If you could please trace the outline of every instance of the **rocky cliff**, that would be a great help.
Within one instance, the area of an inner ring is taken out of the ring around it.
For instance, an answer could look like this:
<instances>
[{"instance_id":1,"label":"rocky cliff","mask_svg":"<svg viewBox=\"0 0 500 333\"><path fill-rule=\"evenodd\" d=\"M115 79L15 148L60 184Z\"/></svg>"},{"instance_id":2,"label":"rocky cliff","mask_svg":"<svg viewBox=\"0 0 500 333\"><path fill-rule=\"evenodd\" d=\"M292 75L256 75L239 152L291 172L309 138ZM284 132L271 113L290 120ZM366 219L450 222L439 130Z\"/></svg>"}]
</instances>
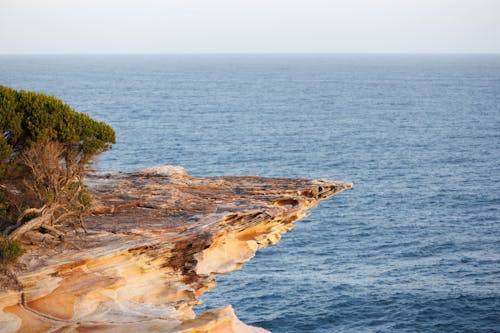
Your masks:
<instances>
[{"instance_id":1,"label":"rocky cliff","mask_svg":"<svg viewBox=\"0 0 500 333\"><path fill-rule=\"evenodd\" d=\"M304 217L307 210L316 206L318 202L351 187L349 183L324 180L286 179L255 177L229 177L199 178L191 177L180 167L147 168L137 172L99 172L87 177L87 187L95 198L91 215L86 220L88 233L69 232L64 241L56 246L57 241L48 235L33 233L26 235L27 252L21 259L19 267L10 273L0 293L0 332L225 332L268 332L262 329L248 326L237 319L231 307L213 309L195 318L192 307L200 303L198 296L215 287L215 276L237 270L259 249L278 242L282 234L294 227L295 222Z\"/></svg>"}]
</instances>

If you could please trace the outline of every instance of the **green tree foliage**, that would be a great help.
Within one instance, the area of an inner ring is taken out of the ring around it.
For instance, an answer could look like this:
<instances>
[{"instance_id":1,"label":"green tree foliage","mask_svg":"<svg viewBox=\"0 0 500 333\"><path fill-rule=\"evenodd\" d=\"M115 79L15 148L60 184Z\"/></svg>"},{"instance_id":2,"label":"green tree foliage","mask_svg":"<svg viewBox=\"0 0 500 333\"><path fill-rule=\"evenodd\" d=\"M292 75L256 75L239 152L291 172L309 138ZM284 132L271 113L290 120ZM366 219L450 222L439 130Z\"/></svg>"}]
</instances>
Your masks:
<instances>
[{"instance_id":1,"label":"green tree foliage","mask_svg":"<svg viewBox=\"0 0 500 333\"><path fill-rule=\"evenodd\" d=\"M87 162L88 158L102 151L110 148L111 144L115 143L115 132L109 125L92 119L86 114L76 112L69 106L56 97L48 96L44 94L26 91L17 91L8 87L0 86L0 128L3 135L0 135L0 160L10 160L18 153L37 144L43 144L49 141L55 141L64 145L68 157L77 158L83 162Z\"/></svg>"},{"instance_id":2,"label":"green tree foliage","mask_svg":"<svg viewBox=\"0 0 500 333\"><path fill-rule=\"evenodd\" d=\"M30 225L34 228L45 227L55 232L57 226L71 218L76 218L82 223L82 213L89 203L90 199L82 183L82 178L88 165L94 156L110 148L115 141L115 131L108 125L90 118L87 114L79 113L56 97L29 91L18 91L0 85L0 229L5 234L30 231ZM38 216L28 222L26 218L29 214Z\"/></svg>"},{"instance_id":3,"label":"green tree foliage","mask_svg":"<svg viewBox=\"0 0 500 333\"><path fill-rule=\"evenodd\" d=\"M4 236L0 236L0 263L2 264L9 263L15 261L18 257L22 255L24 251L22 247L21 242L17 240L13 240L9 238Z\"/></svg>"}]
</instances>

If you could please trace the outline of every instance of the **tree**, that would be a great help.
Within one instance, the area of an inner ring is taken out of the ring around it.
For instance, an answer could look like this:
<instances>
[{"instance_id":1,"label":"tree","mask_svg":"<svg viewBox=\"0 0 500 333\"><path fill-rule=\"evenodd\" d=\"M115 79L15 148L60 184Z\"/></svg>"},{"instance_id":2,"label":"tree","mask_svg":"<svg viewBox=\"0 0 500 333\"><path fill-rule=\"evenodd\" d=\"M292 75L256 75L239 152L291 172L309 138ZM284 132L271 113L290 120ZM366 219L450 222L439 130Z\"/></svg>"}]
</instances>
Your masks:
<instances>
[{"instance_id":1,"label":"tree","mask_svg":"<svg viewBox=\"0 0 500 333\"><path fill-rule=\"evenodd\" d=\"M19 238L28 231L42 228L46 231L59 236L64 235L61 226L70 225L84 227L82 216L89 202L82 180L94 157L105 150L110 149L115 140L115 131L108 125L90 118L87 114L79 113L57 98L39 93L15 90L0 85L0 231L12 238Z\"/></svg>"}]
</instances>

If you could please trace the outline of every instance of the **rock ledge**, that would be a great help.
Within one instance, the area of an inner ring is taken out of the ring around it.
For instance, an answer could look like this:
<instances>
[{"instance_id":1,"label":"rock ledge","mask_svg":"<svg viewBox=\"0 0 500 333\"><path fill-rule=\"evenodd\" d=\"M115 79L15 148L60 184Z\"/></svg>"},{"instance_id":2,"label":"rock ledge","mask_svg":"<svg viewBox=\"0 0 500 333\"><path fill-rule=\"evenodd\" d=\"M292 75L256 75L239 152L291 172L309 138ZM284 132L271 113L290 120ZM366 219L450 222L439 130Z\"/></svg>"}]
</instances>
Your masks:
<instances>
[{"instance_id":1,"label":"rock ledge","mask_svg":"<svg viewBox=\"0 0 500 333\"><path fill-rule=\"evenodd\" d=\"M62 246L31 245L21 260L22 269L16 271L17 287L0 290L0 332L174 332L178 333L197 332L268 332L262 329L248 326L237 319L231 307L212 309L195 318L192 307L200 303L199 296L216 286L215 277L238 269L255 255L256 250L278 242L282 234L293 228L295 222L306 216L306 211L316 206L318 202L351 187L350 183L325 180L292 179L245 176L202 178L190 177L182 167L163 166L128 172L100 172L89 175L85 183L95 198L92 215L87 218L88 234L77 235L71 232Z\"/></svg>"}]
</instances>

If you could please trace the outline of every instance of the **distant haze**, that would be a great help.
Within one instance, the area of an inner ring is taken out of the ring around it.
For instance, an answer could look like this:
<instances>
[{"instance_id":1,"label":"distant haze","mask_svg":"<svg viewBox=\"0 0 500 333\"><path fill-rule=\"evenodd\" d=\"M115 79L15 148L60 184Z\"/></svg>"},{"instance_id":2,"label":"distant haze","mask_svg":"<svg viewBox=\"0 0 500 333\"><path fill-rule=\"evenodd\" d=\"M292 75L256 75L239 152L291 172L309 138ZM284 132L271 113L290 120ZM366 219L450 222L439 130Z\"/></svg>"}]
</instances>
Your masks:
<instances>
[{"instance_id":1,"label":"distant haze","mask_svg":"<svg viewBox=\"0 0 500 333\"><path fill-rule=\"evenodd\" d=\"M249 0L35 0L0 0L0 54L121 53L500 53L500 0Z\"/></svg>"}]
</instances>

